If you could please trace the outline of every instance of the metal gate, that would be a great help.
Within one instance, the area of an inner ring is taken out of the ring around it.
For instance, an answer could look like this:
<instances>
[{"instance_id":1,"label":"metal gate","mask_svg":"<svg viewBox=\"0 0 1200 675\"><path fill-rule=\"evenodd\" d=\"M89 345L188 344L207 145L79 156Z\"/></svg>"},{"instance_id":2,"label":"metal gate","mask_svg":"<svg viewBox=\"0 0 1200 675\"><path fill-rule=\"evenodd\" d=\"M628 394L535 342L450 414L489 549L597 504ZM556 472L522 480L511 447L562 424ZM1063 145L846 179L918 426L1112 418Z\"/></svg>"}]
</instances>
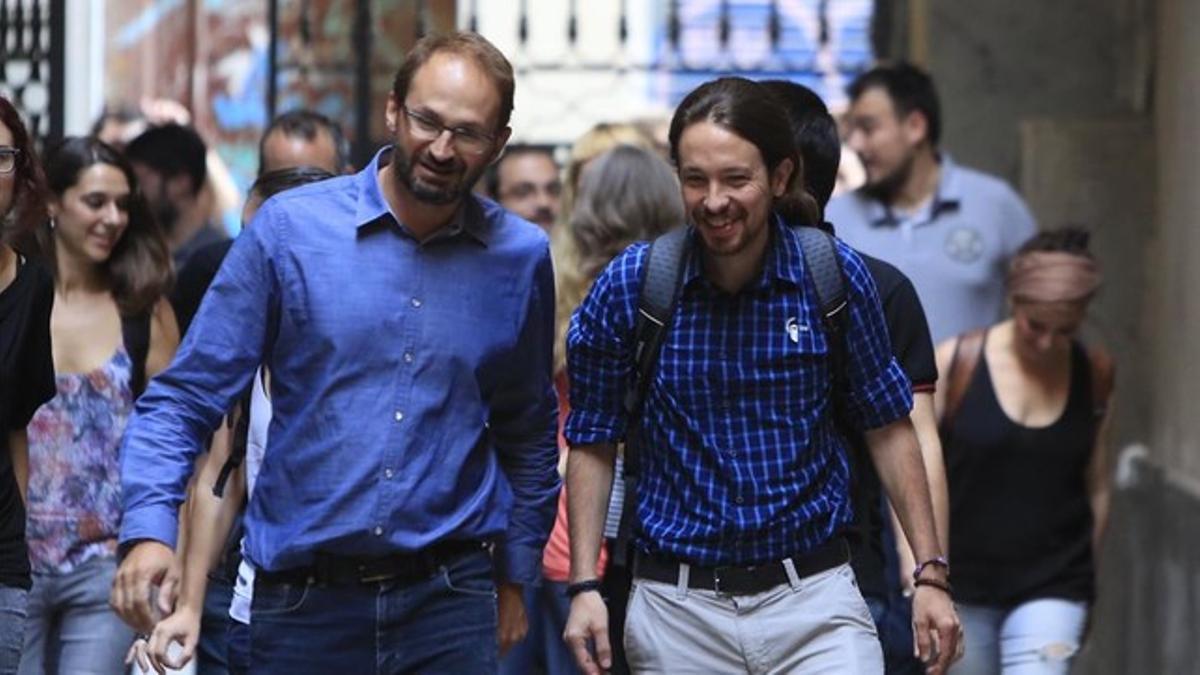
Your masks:
<instances>
[{"instance_id":1,"label":"metal gate","mask_svg":"<svg viewBox=\"0 0 1200 675\"><path fill-rule=\"evenodd\" d=\"M0 0L0 94L8 98L24 115L32 136L39 139L62 137L64 117L64 82L65 0Z\"/></svg>"}]
</instances>

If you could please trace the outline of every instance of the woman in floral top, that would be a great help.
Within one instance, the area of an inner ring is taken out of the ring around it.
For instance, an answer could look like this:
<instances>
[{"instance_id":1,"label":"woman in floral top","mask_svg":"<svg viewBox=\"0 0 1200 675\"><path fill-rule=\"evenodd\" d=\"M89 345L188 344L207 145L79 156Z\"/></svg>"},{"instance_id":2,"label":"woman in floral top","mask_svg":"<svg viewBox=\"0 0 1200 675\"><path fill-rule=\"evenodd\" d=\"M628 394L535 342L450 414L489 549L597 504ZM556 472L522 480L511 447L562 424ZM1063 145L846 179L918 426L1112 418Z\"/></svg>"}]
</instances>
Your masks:
<instances>
[{"instance_id":1,"label":"woman in floral top","mask_svg":"<svg viewBox=\"0 0 1200 675\"><path fill-rule=\"evenodd\" d=\"M51 324L57 395L37 411L28 428L30 455L27 536L33 573L21 673L119 673L132 633L107 606L113 578L121 510L117 447L134 402L134 366L123 339L122 320L149 316L149 347L143 368L149 378L167 366L179 341L175 319L164 297L172 276L166 243L139 192L131 165L112 148L94 139L68 138L47 154L45 167L50 193L50 221L38 230L38 238L55 274L55 296Z\"/></svg>"}]
</instances>

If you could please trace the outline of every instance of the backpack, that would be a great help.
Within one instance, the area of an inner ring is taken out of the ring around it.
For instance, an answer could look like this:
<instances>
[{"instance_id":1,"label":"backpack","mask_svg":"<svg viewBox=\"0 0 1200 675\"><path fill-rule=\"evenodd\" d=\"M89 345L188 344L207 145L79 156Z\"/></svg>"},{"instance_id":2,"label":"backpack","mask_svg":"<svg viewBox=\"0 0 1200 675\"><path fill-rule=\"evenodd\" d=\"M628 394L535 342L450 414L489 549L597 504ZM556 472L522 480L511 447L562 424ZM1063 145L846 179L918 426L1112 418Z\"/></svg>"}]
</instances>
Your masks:
<instances>
[{"instance_id":1,"label":"backpack","mask_svg":"<svg viewBox=\"0 0 1200 675\"><path fill-rule=\"evenodd\" d=\"M674 316L687 257L688 227L678 227L651 242L643 269L634 329L634 370L623 399L627 419L627 432L624 440L624 497L616 543L609 552L615 565L631 566L633 531L637 500L636 485L640 467L641 442L637 434L627 433L639 426L644 402L655 373L661 348ZM844 400L846 351L845 347L847 291L834 237L818 228L804 226L793 230L799 235L807 273L814 285L821 309L821 315L829 340L833 382L835 422L841 424Z\"/></svg>"},{"instance_id":2,"label":"backpack","mask_svg":"<svg viewBox=\"0 0 1200 675\"><path fill-rule=\"evenodd\" d=\"M981 360L984 341L987 329L975 329L957 337L947 377L945 406L939 426L943 439L948 438L952 423L960 408L967 389ZM1115 367L1111 356L1103 350L1094 347L1087 350L1090 369L1091 390L1094 420L1099 423L1106 415L1114 384Z\"/></svg>"}]
</instances>

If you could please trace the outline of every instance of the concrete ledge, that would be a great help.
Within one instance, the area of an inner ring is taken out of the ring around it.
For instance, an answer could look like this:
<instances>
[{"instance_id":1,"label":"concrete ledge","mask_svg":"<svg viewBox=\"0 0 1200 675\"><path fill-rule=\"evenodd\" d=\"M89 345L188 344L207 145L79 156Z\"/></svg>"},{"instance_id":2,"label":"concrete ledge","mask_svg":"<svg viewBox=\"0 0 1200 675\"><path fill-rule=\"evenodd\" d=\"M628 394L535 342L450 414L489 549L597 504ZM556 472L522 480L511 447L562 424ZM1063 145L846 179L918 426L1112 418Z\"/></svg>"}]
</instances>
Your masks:
<instances>
[{"instance_id":1,"label":"concrete ledge","mask_svg":"<svg viewBox=\"0 0 1200 675\"><path fill-rule=\"evenodd\" d=\"M1098 587L1099 595L1092 619L1092 631L1077 661L1075 673L1115 674L1200 673L1200 484L1190 478L1170 472L1152 461L1145 446L1130 446L1121 452L1108 529L1100 563Z\"/></svg>"}]
</instances>

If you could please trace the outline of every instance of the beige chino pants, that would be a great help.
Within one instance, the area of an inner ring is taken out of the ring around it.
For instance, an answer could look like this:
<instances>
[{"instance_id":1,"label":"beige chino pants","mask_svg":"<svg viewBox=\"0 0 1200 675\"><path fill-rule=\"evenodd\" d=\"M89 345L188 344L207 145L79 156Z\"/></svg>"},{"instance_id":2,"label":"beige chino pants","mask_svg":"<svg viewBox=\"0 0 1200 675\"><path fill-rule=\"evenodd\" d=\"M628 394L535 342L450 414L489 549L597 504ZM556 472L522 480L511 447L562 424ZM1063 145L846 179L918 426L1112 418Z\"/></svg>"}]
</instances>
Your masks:
<instances>
[{"instance_id":1,"label":"beige chino pants","mask_svg":"<svg viewBox=\"0 0 1200 675\"><path fill-rule=\"evenodd\" d=\"M624 642L629 665L634 673L696 673L876 675L883 672L882 652L871 616L847 563L803 579L791 573L791 582L755 595L737 596L687 588L687 565L681 565L680 583L676 585L635 578L627 612Z\"/></svg>"}]
</instances>

